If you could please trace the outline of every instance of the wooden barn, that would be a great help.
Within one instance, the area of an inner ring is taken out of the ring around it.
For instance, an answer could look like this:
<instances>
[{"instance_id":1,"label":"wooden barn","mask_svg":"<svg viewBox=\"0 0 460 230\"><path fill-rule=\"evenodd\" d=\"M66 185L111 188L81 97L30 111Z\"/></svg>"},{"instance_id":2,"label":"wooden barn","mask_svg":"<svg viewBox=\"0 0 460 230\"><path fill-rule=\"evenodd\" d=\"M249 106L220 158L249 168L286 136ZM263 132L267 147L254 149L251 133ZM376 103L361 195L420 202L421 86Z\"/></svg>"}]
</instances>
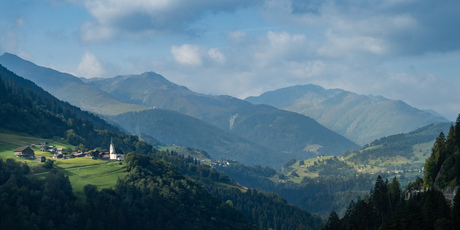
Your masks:
<instances>
[{"instance_id":1,"label":"wooden barn","mask_svg":"<svg viewBox=\"0 0 460 230\"><path fill-rule=\"evenodd\" d=\"M18 157L28 158L33 159L35 159L35 154L33 150L29 147L28 146L24 147L20 147L15 150L14 151L14 155Z\"/></svg>"}]
</instances>

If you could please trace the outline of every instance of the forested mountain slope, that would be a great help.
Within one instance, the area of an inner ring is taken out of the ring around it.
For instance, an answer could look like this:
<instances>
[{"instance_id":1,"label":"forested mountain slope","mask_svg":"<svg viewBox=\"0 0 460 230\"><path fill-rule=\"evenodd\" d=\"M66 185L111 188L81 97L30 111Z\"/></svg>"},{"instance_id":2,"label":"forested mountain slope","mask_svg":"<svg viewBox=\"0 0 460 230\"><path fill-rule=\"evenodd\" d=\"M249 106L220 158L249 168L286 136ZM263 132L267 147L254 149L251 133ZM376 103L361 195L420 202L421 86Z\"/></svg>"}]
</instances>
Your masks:
<instances>
[{"instance_id":1,"label":"forested mountain slope","mask_svg":"<svg viewBox=\"0 0 460 230\"><path fill-rule=\"evenodd\" d=\"M374 167L374 171L378 169L387 171L395 169L400 170L421 169L425 163L425 160L430 156L432 145L433 144L440 132L448 132L451 122L441 122L439 123L431 124L408 133L397 134L386 137L384 137L374 141L359 151L345 154L345 159L357 165L362 165L367 170L371 170L368 166L372 165Z\"/></svg>"},{"instance_id":2,"label":"forested mountain slope","mask_svg":"<svg viewBox=\"0 0 460 230\"><path fill-rule=\"evenodd\" d=\"M234 134L222 130L201 120L169 110L157 109L152 109L139 112L132 112L108 117L122 126L131 133L138 134L146 134L166 145L171 145L176 144L206 150L213 159L226 159L230 158L249 165L257 164L262 165L269 165L273 167L280 168L285 160L294 156L287 156L271 149L249 141Z\"/></svg>"},{"instance_id":3,"label":"forested mountain slope","mask_svg":"<svg viewBox=\"0 0 460 230\"><path fill-rule=\"evenodd\" d=\"M456 186L460 185L460 116L459 114L455 124L451 126L447 136L441 132L433 145L430 157L426 159L424 174L424 185L429 188L444 189L449 189L454 192L458 187Z\"/></svg>"},{"instance_id":4,"label":"forested mountain slope","mask_svg":"<svg viewBox=\"0 0 460 230\"><path fill-rule=\"evenodd\" d=\"M460 175L460 159L459 154L460 144L460 114L455 125L451 125L447 137L441 132L434 142L431 153L425 164L424 179L418 178L413 182L408 184L403 191L396 176L392 181L385 180L379 175L372 190L366 198L350 202L345 215L340 219L336 212L332 212L324 229L458 229L460 212L460 194L458 190Z\"/></svg>"},{"instance_id":5,"label":"forested mountain slope","mask_svg":"<svg viewBox=\"0 0 460 230\"><path fill-rule=\"evenodd\" d=\"M255 104L265 104L274 106L278 108L300 113L313 118L323 125L340 134L361 145L365 145L379 138L395 134L409 132L426 125L438 122L446 122L447 120L441 117L436 116L408 105L401 101L391 100L378 96L368 96L360 95L340 89L325 89L319 86L318 85L301 85L289 87L268 92L256 97L249 97L245 100Z\"/></svg>"},{"instance_id":6,"label":"forested mountain slope","mask_svg":"<svg viewBox=\"0 0 460 230\"><path fill-rule=\"evenodd\" d=\"M0 128L12 131L19 132L46 138L50 138L55 136L65 138L70 144L77 145L81 144L90 149L102 146L109 146L111 139L119 146L125 149L125 151L137 151L141 153L146 153L152 150L145 147L145 143L139 142L138 136L127 135L109 124L99 117L73 106L66 102L62 102L32 82L16 75L0 65Z\"/></svg>"}]
</instances>

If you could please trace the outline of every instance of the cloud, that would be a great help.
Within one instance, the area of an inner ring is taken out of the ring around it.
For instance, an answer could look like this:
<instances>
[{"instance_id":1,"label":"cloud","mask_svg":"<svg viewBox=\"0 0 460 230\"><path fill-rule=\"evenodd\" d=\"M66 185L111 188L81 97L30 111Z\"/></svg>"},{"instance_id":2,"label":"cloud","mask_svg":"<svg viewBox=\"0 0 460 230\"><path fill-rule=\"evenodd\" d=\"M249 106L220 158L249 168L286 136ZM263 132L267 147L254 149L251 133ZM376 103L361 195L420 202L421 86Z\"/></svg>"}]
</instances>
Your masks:
<instances>
[{"instance_id":1,"label":"cloud","mask_svg":"<svg viewBox=\"0 0 460 230\"><path fill-rule=\"evenodd\" d=\"M153 1L147 0L134 0L130 1L110 0L84 0L84 6L90 14L94 17L95 21L84 23L80 29L81 37L83 41L90 42L95 42L106 41L118 36L127 36L133 38L149 37L153 35L168 33L192 33L193 29L189 26L197 20L210 13L225 12L231 12L239 8L255 4L263 0L224 0L220 1L208 0L199 0L195 1L183 0L157 0ZM101 34L98 29L103 29Z\"/></svg>"},{"instance_id":2,"label":"cloud","mask_svg":"<svg viewBox=\"0 0 460 230\"><path fill-rule=\"evenodd\" d=\"M198 66L202 64L202 60L200 52L200 48L197 46L192 45L188 44L185 44L181 46L172 46L171 48L171 52L174 57L175 61L181 64L183 64L193 66Z\"/></svg>"},{"instance_id":3,"label":"cloud","mask_svg":"<svg viewBox=\"0 0 460 230\"><path fill-rule=\"evenodd\" d=\"M224 64L226 62L226 58L224 54L218 49L217 48L213 48L208 51L208 53L209 57L216 62L220 64Z\"/></svg>"},{"instance_id":4,"label":"cloud","mask_svg":"<svg viewBox=\"0 0 460 230\"><path fill-rule=\"evenodd\" d=\"M102 77L104 71L101 64L95 55L87 51L86 51L77 67L76 71L76 75L79 76L89 78L98 77Z\"/></svg>"},{"instance_id":5,"label":"cloud","mask_svg":"<svg viewBox=\"0 0 460 230\"><path fill-rule=\"evenodd\" d=\"M326 38L323 42L324 51L337 49L336 56L347 53L351 51L366 52L377 55L420 55L432 52L447 52L460 49L460 30L456 29L460 23L460 18L456 9L460 9L460 2L451 0L436 2L425 0L415 1L411 0L375 1L334 0L324 1L278 0L280 1L268 0L262 11L264 16L269 20L303 29L307 31L312 29L316 32L320 32ZM364 48L356 45L363 42Z\"/></svg>"}]
</instances>

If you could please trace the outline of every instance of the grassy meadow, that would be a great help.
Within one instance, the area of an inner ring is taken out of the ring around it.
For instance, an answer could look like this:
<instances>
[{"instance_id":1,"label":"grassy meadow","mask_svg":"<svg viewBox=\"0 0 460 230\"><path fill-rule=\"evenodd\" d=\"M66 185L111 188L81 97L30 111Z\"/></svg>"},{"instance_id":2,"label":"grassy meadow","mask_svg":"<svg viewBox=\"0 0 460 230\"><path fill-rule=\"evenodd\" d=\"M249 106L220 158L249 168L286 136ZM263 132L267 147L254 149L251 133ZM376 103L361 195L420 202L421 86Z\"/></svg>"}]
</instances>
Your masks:
<instances>
[{"instance_id":1,"label":"grassy meadow","mask_svg":"<svg viewBox=\"0 0 460 230\"><path fill-rule=\"evenodd\" d=\"M44 179L48 171L42 167L44 163L37 162L34 160L19 158L14 156L13 152L16 148L29 145L30 144L34 144L37 146L30 148L35 151L35 156L43 156L54 161L54 168L60 170L69 177L75 195L80 199L84 199L83 187L87 184L91 184L95 185L100 189L114 187L118 178L124 176L125 171L124 164L121 162L103 159L91 159L86 157L69 159L52 159L52 153L40 151L40 146L37 144L41 141L47 141L50 146L74 149L76 147L67 143L63 140L59 138L51 139L47 139L39 138L18 133L14 133L0 130L0 159L4 160L10 158L18 161L25 162L30 166L33 175Z\"/></svg>"}]
</instances>

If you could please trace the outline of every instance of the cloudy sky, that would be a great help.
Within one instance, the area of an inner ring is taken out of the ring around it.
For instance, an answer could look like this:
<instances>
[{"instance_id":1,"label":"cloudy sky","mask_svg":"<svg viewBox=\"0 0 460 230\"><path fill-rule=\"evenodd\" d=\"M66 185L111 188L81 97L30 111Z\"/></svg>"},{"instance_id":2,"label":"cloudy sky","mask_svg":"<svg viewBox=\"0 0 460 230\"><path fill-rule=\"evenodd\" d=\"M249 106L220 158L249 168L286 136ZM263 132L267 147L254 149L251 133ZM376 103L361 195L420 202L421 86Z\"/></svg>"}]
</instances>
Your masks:
<instances>
[{"instance_id":1,"label":"cloudy sky","mask_svg":"<svg viewBox=\"0 0 460 230\"><path fill-rule=\"evenodd\" d=\"M147 71L157 72L173 82L185 86L195 91L208 94L224 94L241 98L284 87L300 84L317 84L326 88L340 88L362 94L380 95L392 99L400 99L420 109L433 109L454 121L460 111L460 42L460 0L431 1L427 0L208 0L18 0L11 1L0 0L0 53L9 52L41 65L82 77L111 77L124 74L137 74Z\"/></svg>"}]
</instances>

